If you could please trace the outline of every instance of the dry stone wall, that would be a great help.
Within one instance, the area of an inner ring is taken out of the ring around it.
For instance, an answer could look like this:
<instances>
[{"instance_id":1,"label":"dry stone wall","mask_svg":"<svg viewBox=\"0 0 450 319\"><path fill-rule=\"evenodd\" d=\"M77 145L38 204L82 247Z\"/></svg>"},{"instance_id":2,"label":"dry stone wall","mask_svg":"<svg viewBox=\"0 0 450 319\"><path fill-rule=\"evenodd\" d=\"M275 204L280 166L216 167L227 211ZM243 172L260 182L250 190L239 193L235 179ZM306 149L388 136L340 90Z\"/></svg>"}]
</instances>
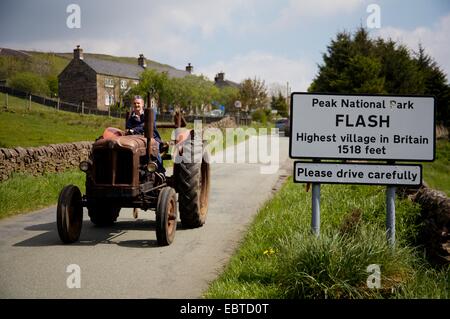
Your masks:
<instances>
[{"instance_id":1,"label":"dry stone wall","mask_svg":"<svg viewBox=\"0 0 450 319\"><path fill-rule=\"evenodd\" d=\"M412 200L421 205L421 217L423 224L422 230L419 235L420 237L419 241L424 244L427 250L427 254L431 260L440 264L446 264L450 263L450 198L447 197L445 193L426 187L422 187L417 193L412 196Z\"/></svg>"},{"instance_id":2,"label":"dry stone wall","mask_svg":"<svg viewBox=\"0 0 450 319\"><path fill-rule=\"evenodd\" d=\"M51 144L46 146L22 148L23 147L9 148L0 148L0 182L7 180L13 173L18 172L29 174L37 176L47 172L61 172L68 169L78 167L80 161L85 160L89 157L93 142L73 142L75 143ZM219 121L207 125L207 127L215 127L219 128L236 127L236 125L233 118L227 117Z\"/></svg>"},{"instance_id":3,"label":"dry stone wall","mask_svg":"<svg viewBox=\"0 0 450 319\"><path fill-rule=\"evenodd\" d=\"M214 122L207 125L206 124L206 128L217 128L221 129L230 128L236 128L237 126L235 122L234 118L230 117L226 117L218 121Z\"/></svg>"},{"instance_id":4,"label":"dry stone wall","mask_svg":"<svg viewBox=\"0 0 450 319\"><path fill-rule=\"evenodd\" d=\"M24 148L20 147L12 148L0 148L0 182L8 179L13 173L18 172L34 175L41 175L47 172L60 172L71 168L78 167L79 162L88 158L93 142L76 142L74 143L54 144L38 147L32 147Z\"/></svg>"}]
</instances>

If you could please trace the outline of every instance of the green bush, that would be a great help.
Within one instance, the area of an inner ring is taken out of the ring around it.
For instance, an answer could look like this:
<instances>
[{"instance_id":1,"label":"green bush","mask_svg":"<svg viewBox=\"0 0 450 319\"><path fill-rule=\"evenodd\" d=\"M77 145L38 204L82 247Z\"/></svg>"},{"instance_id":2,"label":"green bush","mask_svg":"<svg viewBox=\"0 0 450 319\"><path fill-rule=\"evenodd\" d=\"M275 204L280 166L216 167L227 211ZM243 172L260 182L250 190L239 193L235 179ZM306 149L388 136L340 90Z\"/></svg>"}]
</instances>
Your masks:
<instances>
[{"instance_id":1,"label":"green bush","mask_svg":"<svg viewBox=\"0 0 450 319\"><path fill-rule=\"evenodd\" d=\"M267 117L266 112L262 109L256 109L252 114L252 120L258 122L259 122L265 125L267 122Z\"/></svg>"},{"instance_id":2,"label":"green bush","mask_svg":"<svg viewBox=\"0 0 450 319\"><path fill-rule=\"evenodd\" d=\"M9 86L21 91L28 92L36 94L45 95L49 95L50 91L49 87L45 79L35 74L28 72L21 72L23 73L18 73L11 77L8 82Z\"/></svg>"},{"instance_id":3,"label":"green bush","mask_svg":"<svg viewBox=\"0 0 450 319\"><path fill-rule=\"evenodd\" d=\"M58 80L56 76L52 76L47 79L47 85L52 96L57 96L58 94Z\"/></svg>"}]
</instances>

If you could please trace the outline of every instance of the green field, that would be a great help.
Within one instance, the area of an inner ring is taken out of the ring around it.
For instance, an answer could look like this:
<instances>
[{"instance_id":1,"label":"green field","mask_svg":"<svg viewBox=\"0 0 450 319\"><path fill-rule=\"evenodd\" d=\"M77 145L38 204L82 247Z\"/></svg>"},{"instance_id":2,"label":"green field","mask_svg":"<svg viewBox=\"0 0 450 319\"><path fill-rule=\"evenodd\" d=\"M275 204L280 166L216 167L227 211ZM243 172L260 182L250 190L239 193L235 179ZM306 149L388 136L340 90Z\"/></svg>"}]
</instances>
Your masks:
<instances>
[{"instance_id":1,"label":"green field","mask_svg":"<svg viewBox=\"0 0 450 319\"><path fill-rule=\"evenodd\" d=\"M86 115L62 111L58 111L50 107L44 106L40 104L32 102L30 111L27 110L27 100L9 96L8 98L9 104L8 109L4 109L5 99L5 94L0 94L0 147L4 147L9 148L19 146L24 147L37 146L60 143L83 141L93 141L102 134L105 128L109 126L124 129L125 123L125 119L112 118L106 116ZM170 139L172 129L159 129L164 140Z\"/></svg>"},{"instance_id":2,"label":"green field","mask_svg":"<svg viewBox=\"0 0 450 319\"><path fill-rule=\"evenodd\" d=\"M397 226L397 245L395 249L388 247L384 233L385 213L385 193L383 187L346 185L323 185L321 192L321 234L318 239L310 233L311 206L311 193L305 192L304 186L288 181L283 187L259 212L239 248L219 278L213 282L204 294L204 298L338 298L450 298L450 268L439 270L432 269L423 258L420 251L411 246L417 233L416 222L420 207L406 200L397 200L396 204ZM380 265L381 272L381 289L369 289L366 284L368 276L367 267L372 264Z\"/></svg>"}]
</instances>

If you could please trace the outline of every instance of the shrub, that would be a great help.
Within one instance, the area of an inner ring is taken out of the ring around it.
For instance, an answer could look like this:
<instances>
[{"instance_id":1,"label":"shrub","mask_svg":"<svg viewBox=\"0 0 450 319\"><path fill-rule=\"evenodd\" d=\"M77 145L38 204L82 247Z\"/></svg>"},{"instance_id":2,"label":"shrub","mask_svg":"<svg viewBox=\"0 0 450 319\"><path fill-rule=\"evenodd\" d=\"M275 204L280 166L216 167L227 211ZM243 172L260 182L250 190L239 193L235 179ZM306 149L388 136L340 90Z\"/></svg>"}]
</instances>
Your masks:
<instances>
[{"instance_id":1,"label":"shrub","mask_svg":"<svg viewBox=\"0 0 450 319\"><path fill-rule=\"evenodd\" d=\"M266 112L262 109L256 109L252 114L252 120L258 122L263 123L261 124L266 124L267 122L267 117Z\"/></svg>"},{"instance_id":2,"label":"shrub","mask_svg":"<svg viewBox=\"0 0 450 319\"><path fill-rule=\"evenodd\" d=\"M9 86L21 91L27 92L44 95L49 95L50 91L49 87L45 79L35 74L28 72L22 72L16 74L9 79L8 84Z\"/></svg>"}]
</instances>

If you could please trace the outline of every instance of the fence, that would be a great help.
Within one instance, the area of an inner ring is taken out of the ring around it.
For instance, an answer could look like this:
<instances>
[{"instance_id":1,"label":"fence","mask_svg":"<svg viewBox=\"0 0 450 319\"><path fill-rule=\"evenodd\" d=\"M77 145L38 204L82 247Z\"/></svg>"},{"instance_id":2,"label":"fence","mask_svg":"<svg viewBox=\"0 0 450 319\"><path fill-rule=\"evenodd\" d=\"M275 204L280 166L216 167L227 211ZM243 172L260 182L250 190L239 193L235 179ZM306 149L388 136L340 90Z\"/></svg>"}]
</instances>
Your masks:
<instances>
[{"instance_id":1,"label":"fence","mask_svg":"<svg viewBox=\"0 0 450 319\"><path fill-rule=\"evenodd\" d=\"M46 97L41 96L18 90L10 87L4 86L0 86L0 92L4 93L21 98L28 99L33 102L37 103L57 109L70 112L87 114L100 115L110 116L120 118L124 116L123 112L111 111L100 110L87 107L82 104L83 103L78 104L61 101L58 99Z\"/></svg>"},{"instance_id":2,"label":"fence","mask_svg":"<svg viewBox=\"0 0 450 319\"><path fill-rule=\"evenodd\" d=\"M48 97L44 97L15 89L10 87L0 85L0 92L21 98L28 99L31 101L60 110L77 113L89 114L107 116L119 118L125 117L125 113L121 111L111 111L95 109L87 107L82 104L75 104ZM184 115L187 122L191 123L195 120L201 120L202 122L207 124L218 121L225 117L218 117L199 115ZM172 122L173 118L173 114L167 112L157 114L157 122ZM251 119L242 116L238 119L241 125L250 125ZM234 116L236 122L236 117Z\"/></svg>"}]
</instances>

